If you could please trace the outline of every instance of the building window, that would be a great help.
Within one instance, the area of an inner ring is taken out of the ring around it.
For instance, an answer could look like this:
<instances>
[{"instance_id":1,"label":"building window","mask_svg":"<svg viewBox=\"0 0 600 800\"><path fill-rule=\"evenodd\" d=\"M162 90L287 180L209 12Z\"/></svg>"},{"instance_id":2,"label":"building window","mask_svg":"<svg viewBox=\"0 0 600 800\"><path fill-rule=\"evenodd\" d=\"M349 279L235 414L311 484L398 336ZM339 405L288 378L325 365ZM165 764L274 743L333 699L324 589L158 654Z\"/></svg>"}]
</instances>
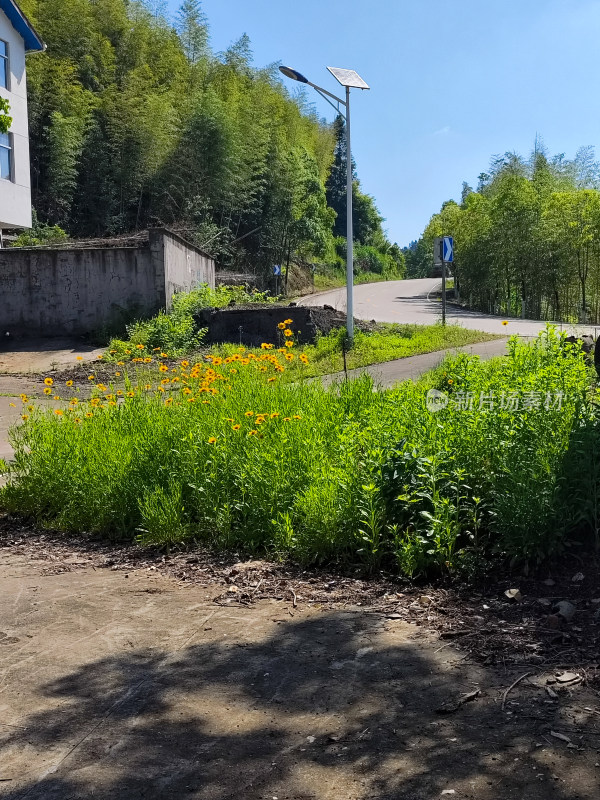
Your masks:
<instances>
[{"instance_id":1,"label":"building window","mask_svg":"<svg viewBox=\"0 0 600 800\"><path fill-rule=\"evenodd\" d=\"M8 44L4 41L0 39L0 87L8 89L9 87L9 72L8 49Z\"/></svg>"},{"instance_id":2,"label":"building window","mask_svg":"<svg viewBox=\"0 0 600 800\"><path fill-rule=\"evenodd\" d=\"M12 138L11 134L5 133L0 133L0 179L12 180Z\"/></svg>"}]
</instances>

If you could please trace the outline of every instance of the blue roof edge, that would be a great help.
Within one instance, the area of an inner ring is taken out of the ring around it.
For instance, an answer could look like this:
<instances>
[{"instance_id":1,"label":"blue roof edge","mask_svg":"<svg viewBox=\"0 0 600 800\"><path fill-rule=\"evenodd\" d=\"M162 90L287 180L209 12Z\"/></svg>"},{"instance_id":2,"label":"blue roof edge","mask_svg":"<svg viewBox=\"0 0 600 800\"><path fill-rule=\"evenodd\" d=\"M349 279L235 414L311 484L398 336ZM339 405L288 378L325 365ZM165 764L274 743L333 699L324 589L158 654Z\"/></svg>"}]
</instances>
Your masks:
<instances>
[{"instance_id":1,"label":"blue roof edge","mask_svg":"<svg viewBox=\"0 0 600 800\"><path fill-rule=\"evenodd\" d=\"M45 44L21 9L14 0L0 0L0 9L4 12L15 29L22 37L27 51L43 51L47 48Z\"/></svg>"}]
</instances>

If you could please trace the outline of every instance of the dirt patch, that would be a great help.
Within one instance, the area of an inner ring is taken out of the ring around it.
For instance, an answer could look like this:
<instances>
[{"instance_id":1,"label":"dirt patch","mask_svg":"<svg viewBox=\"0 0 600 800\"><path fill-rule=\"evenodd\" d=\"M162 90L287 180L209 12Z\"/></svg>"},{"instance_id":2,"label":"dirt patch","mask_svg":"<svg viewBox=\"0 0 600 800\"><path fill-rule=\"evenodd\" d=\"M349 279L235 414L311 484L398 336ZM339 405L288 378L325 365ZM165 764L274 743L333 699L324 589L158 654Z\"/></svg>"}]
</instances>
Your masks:
<instances>
[{"instance_id":1,"label":"dirt patch","mask_svg":"<svg viewBox=\"0 0 600 800\"><path fill-rule=\"evenodd\" d=\"M597 797L600 725L597 695L587 679L558 684L553 670L477 664L415 618L407 621L377 609L377 599L366 609L342 600L359 587L352 581L328 588L325 574L315 574L316 583L278 565L214 563L214 573L197 580L165 574L184 554L146 566L141 560L100 565L109 556L103 545L77 549L51 538L25 537L25 529L10 534L5 524L2 536L0 628L0 796L9 800L83 800L93 796L118 800L193 798L197 800L308 800L427 800L444 796L482 800L526 796L535 800L590 800ZM222 599L232 585L263 598L243 603ZM179 567L189 573L210 569L203 557ZM394 603L410 608L417 598L408 592ZM282 600L263 596L261 581ZM323 599L309 605L309 590ZM334 603L324 599L336 591Z\"/></svg>"},{"instance_id":2,"label":"dirt patch","mask_svg":"<svg viewBox=\"0 0 600 800\"><path fill-rule=\"evenodd\" d=\"M205 548L182 549L166 555L163 550L126 543L120 545L102 540L39 529L28 522L6 515L0 517L0 548L24 554L31 562L42 561L44 574L62 574L80 566L105 567L115 571L151 570L175 579L181 584L199 585L219 590L213 602L229 607L250 606L267 599L330 608L360 607L437 632L445 642L483 665L516 665L543 668L575 667L585 671L587 681L600 688L600 565L590 558L583 574L577 559L564 561L552 571L534 577L506 576L469 586L460 581L434 584L417 583L382 572L370 578L345 572L303 567L296 564L244 558L237 553L213 552ZM556 611L564 601L572 605L572 615L568 620ZM506 593L517 587L520 600L509 599Z\"/></svg>"},{"instance_id":3,"label":"dirt patch","mask_svg":"<svg viewBox=\"0 0 600 800\"><path fill-rule=\"evenodd\" d=\"M332 330L346 327L346 314L329 306L285 306L252 304L221 309L207 309L197 313L194 317L198 328L207 328L208 332L205 341L208 345L226 342L238 343L250 347L258 347L264 342L273 342L278 332L277 325L286 319L292 319L290 326L293 330L295 341L300 344L313 343L319 334L328 335ZM360 330L373 330L373 324L355 320L356 327Z\"/></svg>"}]
</instances>

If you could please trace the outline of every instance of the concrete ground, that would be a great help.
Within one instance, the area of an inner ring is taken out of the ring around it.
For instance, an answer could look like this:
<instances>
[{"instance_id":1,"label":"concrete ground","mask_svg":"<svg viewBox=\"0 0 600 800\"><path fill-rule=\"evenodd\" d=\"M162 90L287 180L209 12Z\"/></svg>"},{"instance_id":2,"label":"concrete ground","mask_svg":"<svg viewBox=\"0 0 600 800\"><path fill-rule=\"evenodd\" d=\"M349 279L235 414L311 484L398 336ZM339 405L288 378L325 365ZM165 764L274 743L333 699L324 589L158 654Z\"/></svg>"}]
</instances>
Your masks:
<instances>
[{"instance_id":1,"label":"concrete ground","mask_svg":"<svg viewBox=\"0 0 600 800\"><path fill-rule=\"evenodd\" d=\"M38 339L18 340L14 342L10 340L0 340L0 374L16 374L41 373L56 369L61 369L78 363L78 356L87 361L94 360L104 352L105 348L95 348L78 340L62 338L53 339Z\"/></svg>"},{"instance_id":2,"label":"concrete ground","mask_svg":"<svg viewBox=\"0 0 600 800\"><path fill-rule=\"evenodd\" d=\"M433 324L440 318L441 304L436 294L441 287L440 279L414 279L355 285L354 290L354 316L360 319L395 323ZM467 310L449 303L447 311L447 322L468 328L503 335L536 336L539 331L545 328L546 322L502 317ZM319 305L328 304L339 310L346 311L346 288L340 288L301 298L298 303L302 305ZM588 326L563 325L569 332L590 333L597 338L600 328ZM509 321L507 326L502 325L502 321Z\"/></svg>"},{"instance_id":3,"label":"concrete ground","mask_svg":"<svg viewBox=\"0 0 600 800\"><path fill-rule=\"evenodd\" d=\"M598 797L600 729L592 710L598 699L580 685L552 702L546 693L543 670L514 687L503 710L502 694L525 669L484 668L468 661L426 629L361 608L322 609L303 602L265 600L249 607L213 603L223 587L181 584L151 568L124 571L95 566L80 552L59 565L43 547L37 557L4 539L0 564L0 797L6 800L181 800L308 800L429 800L440 797L514 800L592 800ZM480 694L449 713L440 713L442 705L479 690Z\"/></svg>"}]
</instances>

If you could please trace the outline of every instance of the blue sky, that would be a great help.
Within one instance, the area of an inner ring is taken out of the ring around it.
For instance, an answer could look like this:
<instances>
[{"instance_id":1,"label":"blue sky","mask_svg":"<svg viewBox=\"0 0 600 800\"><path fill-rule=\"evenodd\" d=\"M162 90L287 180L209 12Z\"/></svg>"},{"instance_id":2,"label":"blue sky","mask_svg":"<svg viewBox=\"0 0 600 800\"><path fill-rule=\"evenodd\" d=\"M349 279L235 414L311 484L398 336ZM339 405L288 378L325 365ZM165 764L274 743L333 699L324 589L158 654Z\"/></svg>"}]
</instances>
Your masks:
<instances>
[{"instance_id":1,"label":"blue sky","mask_svg":"<svg viewBox=\"0 0 600 800\"><path fill-rule=\"evenodd\" d=\"M204 0L203 8L210 22L212 49L221 51L245 32L250 36L257 67L280 60L304 73L310 80L335 92L339 87L326 70L326 65L355 68L372 88L369 92L354 91L352 103L353 152L364 191L374 195L391 239L402 245L419 236L431 215L449 198L459 198L463 179L475 186L478 174L486 170L491 155L511 150L527 153L539 133L551 154L562 152L571 158L580 145L599 145L600 123L598 44L600 33L600 0L302 0L293 3L268 0ZM332 120L333 110L313 92L318 113ZM169 0L169 7L175 12L179 0Z\"/></svg>"}]
</instances>

